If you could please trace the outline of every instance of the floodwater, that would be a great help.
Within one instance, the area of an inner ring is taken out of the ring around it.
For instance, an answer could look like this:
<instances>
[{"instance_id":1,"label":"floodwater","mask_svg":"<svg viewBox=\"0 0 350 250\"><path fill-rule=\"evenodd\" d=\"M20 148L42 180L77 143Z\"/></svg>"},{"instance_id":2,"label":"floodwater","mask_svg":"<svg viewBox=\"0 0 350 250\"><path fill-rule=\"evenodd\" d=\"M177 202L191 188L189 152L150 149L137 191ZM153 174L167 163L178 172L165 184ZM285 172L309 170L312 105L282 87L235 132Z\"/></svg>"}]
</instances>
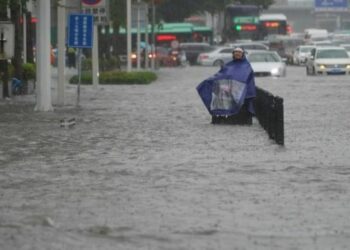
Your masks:
<instances>
[{"instance_id":1,"label":"floodwater","mask_svg":"<svg viewBox=\"0 0 350 250\"><path fill-rule=\"evenodd\" d=\"M285 124L285 147L280 147L270 139L255 119L252 126L211 125L210 117L194 89L201 81L218 70L210 67L188 67L184 68L165 68L158 71L159 79L150 85L82 86L79 108L75 106L76 86L67 86L67 106L55 108L54 112L34 112L34 96L16 97L9 101L0 100L0 250L73 250L77 249L166 250L253 250L273 250L288 249L293 250L350 249L350 110L350 76L307 77L303 67L289 67L286 79L256 78L257 85L284 98ZM76 118L76 124L71 127L60 127L60 120ZM53 87L53 102L55 102L55 87Z\"/></svg>"}]
</instances>

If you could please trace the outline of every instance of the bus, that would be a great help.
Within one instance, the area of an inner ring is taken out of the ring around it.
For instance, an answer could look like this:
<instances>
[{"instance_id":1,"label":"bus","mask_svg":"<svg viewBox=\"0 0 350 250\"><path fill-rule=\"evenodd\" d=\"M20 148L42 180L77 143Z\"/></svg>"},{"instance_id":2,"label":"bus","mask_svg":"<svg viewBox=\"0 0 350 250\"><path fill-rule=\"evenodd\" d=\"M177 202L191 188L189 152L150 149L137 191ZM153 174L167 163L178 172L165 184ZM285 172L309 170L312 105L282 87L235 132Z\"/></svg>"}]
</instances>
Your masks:
<instances>
[{"instance_id":1,"label":"bus","mask_svg":"<svg viewBox=\"0 0 350 250\"><path fill-rule=\"evenodd\" d=\"M230 4L225 7L224 18L224 25L222 38L223 42L233 42L239 40L259 40L259 23L260 7L255 5Z\"/></svg>"},{"instance_id":2,"label":"bus","mask_svg":"<svg viewBox=\"0 0 350 250\"><path fill-rule=\"evenodd\" d=\"M155 41L157 46L169 47L173 41L184 42L203 42L212 43L213 39L213 31L212 27L206 26L198 26L191 23L163 23L159 25L156 25L154 29ZM136 41L137 29L135 28L131 28L132 37L134 42ZM140 29L141 36L141 40L145 41L146 31L144 27ZM119 34L126 39L126 29L121 27L119 30ZM147 31L149 36L153 35L152 34L152 28L150 24Z\"/></svg>"},{"instance_id":3,"label":"bus","mask_svg":"<svg viewBox=\"0 0 350 250\"><path fill-rule=\"evenodd\" d=\"M283 14L262 14L259 16L260 32L260 39L264 39L269 36L272 35L286 35L288 34L288 30L287 17Z\"/></svg>"}]
</instances>

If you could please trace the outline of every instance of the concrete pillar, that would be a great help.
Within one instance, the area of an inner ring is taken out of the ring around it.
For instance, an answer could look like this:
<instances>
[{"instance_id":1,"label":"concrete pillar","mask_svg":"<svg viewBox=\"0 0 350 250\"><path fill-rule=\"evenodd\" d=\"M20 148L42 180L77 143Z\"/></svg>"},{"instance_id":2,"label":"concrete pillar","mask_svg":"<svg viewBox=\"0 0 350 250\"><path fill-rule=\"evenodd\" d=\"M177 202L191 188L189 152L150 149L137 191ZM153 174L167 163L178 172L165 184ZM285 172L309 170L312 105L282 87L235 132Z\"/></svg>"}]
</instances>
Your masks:
<instances>
[{"instance_id":1,"label":"concrete pillar","mask_svg":"<svg viewBox=\"0 0 350 250\"><path fill-rule=\"evenodd\" d=\"M66 0L62 0L59 2L57 18L58 24L58 37L57 35L58 43L57 47L58 55L57 68L58 72L57 89L57 104L63 106L65 103L65 69L65 57L66 29L66 12L65 8L66 4Z\"/></svg>"},{"instance_id":2,"label":"concrete pillar","mask_svg":"<svg viewBox=\"0 0 350 250\"><path fill-rule=\"evenodd\" d=\"M51 72L50 55L51 45L50 38L51 14L50 9L51 1L43 0L38 0L37 6L38 10L38 21L36 31L36 71L37 82L36 95L36 102L35 111L52 111L53 109L51 101Z\"/></svg>"}]
</instances>

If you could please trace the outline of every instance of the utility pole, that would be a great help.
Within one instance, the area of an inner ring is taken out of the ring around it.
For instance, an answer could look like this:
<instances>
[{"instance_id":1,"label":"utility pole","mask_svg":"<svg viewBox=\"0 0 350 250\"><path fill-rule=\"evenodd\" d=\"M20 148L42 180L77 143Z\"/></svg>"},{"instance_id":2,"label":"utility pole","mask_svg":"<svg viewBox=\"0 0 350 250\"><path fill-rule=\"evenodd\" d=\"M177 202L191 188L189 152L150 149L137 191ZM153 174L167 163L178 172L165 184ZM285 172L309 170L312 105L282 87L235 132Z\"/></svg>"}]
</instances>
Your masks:
<instances>
[{"instance_id":1,"label":"utility pole","mask_svg":"<svg viewBox=\"0 0 350 250\"><path fill-rule=\"evenodd\" d=\"M127 72L130 72L131 70L131 0L126 0L127 2Z\"/></svg>"},{"instance_id":2,"label":"utility pole","mask_svg":"<svg viewBox=\"0 0 350 250\"><path fill-rule=\"evenodd\" d=\"M22 3L21 6L22 13L21 14L23 22L23 63L27 63L27 27L26 12L23 12L23 9L27 9L26 7L26 3L24 3L25 7L22 6Z\"/></svg>"},{"instance_id":3,"label":"utility pole","mask_svg":"<svg viewBox=\"0 0 350 250\"><path fill-rule=\"evenodd\" d=\"M141 66L141 56L140 39L140 8L140 4L141 4L140 0L138 0L137 3L137 44L137 70L140 70ZM145 55L146 57L146 54Z\"/></svg>"},{"instance_id":4,"label":"utility pole","mask_svg":"<svg viewBox=\"0 0 350 250\"><path fill-rule=\"evenodd\" d=\"M37 86L37 93L36 98L37 100L35 108L36 111L52 111L53 109L51 101L51 75L50 52L50 48L51 44L50 42L51 10L51 1L43 0L38 0L37 5L38 21L36 31L36 48L37 56L36 54L37 64L36 68Z\"/></svg>"},{"instance_id":5,"label":"utility pole","mask_svg":"<svg viewBox=\"0 0 350 250\"><path fill-rule=\"evenodd\" d=\"M152 0L152 45L151 54L154 55L155 55L155 0ZM154 70L155 70L155 60L154 56L152 56L151 61L151 69Z\"/></svg>"}]
</instances>

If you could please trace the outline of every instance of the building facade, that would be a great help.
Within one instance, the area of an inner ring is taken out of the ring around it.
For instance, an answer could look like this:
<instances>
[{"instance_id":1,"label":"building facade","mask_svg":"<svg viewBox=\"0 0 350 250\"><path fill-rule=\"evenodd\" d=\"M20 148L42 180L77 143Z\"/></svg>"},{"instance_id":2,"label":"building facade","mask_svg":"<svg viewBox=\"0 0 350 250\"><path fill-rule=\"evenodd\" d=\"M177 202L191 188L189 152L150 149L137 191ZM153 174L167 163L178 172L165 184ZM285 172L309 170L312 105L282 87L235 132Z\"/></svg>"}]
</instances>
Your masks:
<instances>
[{"instance_id":1,"label":"building facade","mask_svg":"<svg viewBox=\"0 0 350 250\"><path fill-rule=\"evenodd\" d=\"M294 32L303 32L307 28L319 28L326 29L330 32L337 30L350 30L350 13L349 9L350 5L350 1L348 1L347 8L336 8L332 7L328 8L318 8L317 4L321 3L321 0L275 0L275 4L270 7L269 9L264 11L264 13L283 13L287 16L289 23L293 28ZM333 2L335 3L339 3L339 0L327 0L331 6ZM347 0L343 0L343 4L346 5Z\"/></svg>"}]
</instances>

